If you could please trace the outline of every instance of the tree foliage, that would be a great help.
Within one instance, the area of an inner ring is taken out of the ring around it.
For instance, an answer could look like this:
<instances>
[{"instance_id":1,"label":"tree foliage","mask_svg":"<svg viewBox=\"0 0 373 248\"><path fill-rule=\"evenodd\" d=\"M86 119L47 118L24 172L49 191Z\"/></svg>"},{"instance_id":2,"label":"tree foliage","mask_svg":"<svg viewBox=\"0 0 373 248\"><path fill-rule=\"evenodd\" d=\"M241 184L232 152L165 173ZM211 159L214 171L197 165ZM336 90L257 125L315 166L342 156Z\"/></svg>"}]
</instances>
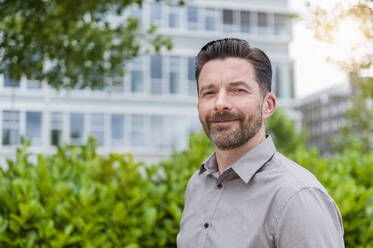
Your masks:
<instances>
[{"instance_id":1,"label":"tree foliage","mask_svg":"<svg viewBox=\"0 0 373 248\"><path fill-rule=\"evenodd\" d=\"M373 0L349 1L345 1L341 0L336 2L333 6L329 8L314 4L308 3L308 7L312 14L312 17L308 24L315 30L315 35L319 40L334 44L338 39L347 46L349 51L345 51L347 55L339 59L333 58L329 59L349 74L357 74L362 70L370 68L373 62ZM354 29L354 33L350 34L359 39L353 42L345 39L343 39L348 37L337 37L341 35L341 31L346 28L347 25L351 25ZM350 42L352 44L345 44Z\"/></svg>"},{"instance_id":2,"label":"tree foliage","mask_svg":"<svg viewBox=\"0 0 373 248\"><path fill-rule=\"evenodd\" d=\"M122 83L126 64L133 58L137 56L140 50L145 51L153 48L158 52L162 47L171 48L170 40L156 33L156 27L151 24L147 30L141 29L138 19L130 17L123 19L123 11L132 5L142 6L142 0L78 1L62 0L58 1L40 0L0 0L0 73L6 73L10 78L19 79L23 76L29 79L44 81L56 88L100 88ZM119 22L113 22L112 18L120 18Z\"/></svg>"}]
</instances>

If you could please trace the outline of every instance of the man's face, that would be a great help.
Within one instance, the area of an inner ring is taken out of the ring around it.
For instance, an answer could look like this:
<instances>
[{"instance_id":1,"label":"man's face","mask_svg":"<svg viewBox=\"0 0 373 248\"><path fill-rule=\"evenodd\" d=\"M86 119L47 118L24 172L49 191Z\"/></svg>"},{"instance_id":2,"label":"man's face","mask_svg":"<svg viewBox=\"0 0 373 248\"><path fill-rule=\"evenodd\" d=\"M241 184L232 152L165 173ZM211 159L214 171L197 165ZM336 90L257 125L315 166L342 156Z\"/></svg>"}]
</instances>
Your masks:
<instances>
[{"instance_id":1,"label":"man's face","mask_svg":"<svg viewBox=\"0 0 373 248\"><path fill-rule=\"evenodd\" d=\"M222 150L226 150L236 148L246 143L257 134L260 129L264 128L263 120L263 100L258 83L256 82L254 69L251 63L245 59L237 58L227 58L222 60L220 59L212 60L205 64L200 72L199 81L199 97L198 108L200 121L206 134L215 145L217 147Z\"/></svg>"}]
</instances>

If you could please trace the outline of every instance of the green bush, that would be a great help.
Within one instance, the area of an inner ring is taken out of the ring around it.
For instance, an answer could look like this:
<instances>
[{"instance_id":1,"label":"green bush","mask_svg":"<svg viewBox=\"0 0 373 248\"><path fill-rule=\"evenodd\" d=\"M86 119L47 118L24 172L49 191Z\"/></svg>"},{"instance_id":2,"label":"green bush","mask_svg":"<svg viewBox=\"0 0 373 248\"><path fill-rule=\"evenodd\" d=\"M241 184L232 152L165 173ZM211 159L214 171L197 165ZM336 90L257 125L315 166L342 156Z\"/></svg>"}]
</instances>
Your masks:
<instances>
[{"instance_id":1,"label":"green bush","mask_svg":"<svg viewBox=\"0 0 373 248\"><path fill-rule=\"evenodd\" d=\"M131 155L110 154L106 158L95 153L95 144L91 141L85 146L78 147L68 146L59 149L55 155L39 155L36 164L30 162L26 142L17 152L17 161L8 161L8 170L0 170L0 247L148 247L176 247L176 237L183 208L185 187L189 178L198 168L200 164L213 150L210 141L203 135L191 135L189 149L181 152L175 152L171 158L157 165L147 166L133 162ZM341 211L344 222L346 247L373 247L373 154L364 154L357 150L350 150L341 155L326 159L319 157L316 151L308 151L301 147L288 156L314 173L336 201Z\"/></svg>"}]
</instances>

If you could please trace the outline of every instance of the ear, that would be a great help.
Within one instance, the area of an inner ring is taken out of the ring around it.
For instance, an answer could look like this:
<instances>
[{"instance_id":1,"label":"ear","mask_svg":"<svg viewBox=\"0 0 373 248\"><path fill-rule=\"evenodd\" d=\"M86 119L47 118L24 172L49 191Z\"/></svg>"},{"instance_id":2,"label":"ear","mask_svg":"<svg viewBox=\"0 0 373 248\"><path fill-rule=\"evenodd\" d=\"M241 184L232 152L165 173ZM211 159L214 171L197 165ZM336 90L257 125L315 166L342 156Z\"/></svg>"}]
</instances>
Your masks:
<instances>
[{"instance_id":1,"label":"ear","mask_svg":"<svg viewBox=\"0 0 373 248\"><path fill-rule=\"evenodd\" d=\"M271 92L270 92L264 97L263 108L263 119L267 119L269 117L274 113L276 106L276 102L277 102L275 94Z\"/></svg>"}]
</instances>

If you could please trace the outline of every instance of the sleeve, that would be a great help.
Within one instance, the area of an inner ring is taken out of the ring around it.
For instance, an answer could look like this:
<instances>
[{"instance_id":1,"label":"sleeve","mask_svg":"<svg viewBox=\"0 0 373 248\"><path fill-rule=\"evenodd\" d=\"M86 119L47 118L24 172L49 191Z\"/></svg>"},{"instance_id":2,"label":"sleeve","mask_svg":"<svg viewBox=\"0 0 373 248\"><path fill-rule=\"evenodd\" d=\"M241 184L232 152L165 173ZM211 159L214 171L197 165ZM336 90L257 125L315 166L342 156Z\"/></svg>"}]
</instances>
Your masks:
<instances>
[{"instance_id":1,"label":"sleeve","mask_svg":"<svg viewBox=\"0 0 373 248\"><path fill-rule=\"evenodd\" d=\"M291 197L290 197L282 211L277 224L275 236L276 247L281 248L312 248L316 247L321 248L337 248L344 247L343 232L343 225L341 215L333 199L325 192L317 188L310 187L301 189Z\"/></svg>"}]
</instances>

